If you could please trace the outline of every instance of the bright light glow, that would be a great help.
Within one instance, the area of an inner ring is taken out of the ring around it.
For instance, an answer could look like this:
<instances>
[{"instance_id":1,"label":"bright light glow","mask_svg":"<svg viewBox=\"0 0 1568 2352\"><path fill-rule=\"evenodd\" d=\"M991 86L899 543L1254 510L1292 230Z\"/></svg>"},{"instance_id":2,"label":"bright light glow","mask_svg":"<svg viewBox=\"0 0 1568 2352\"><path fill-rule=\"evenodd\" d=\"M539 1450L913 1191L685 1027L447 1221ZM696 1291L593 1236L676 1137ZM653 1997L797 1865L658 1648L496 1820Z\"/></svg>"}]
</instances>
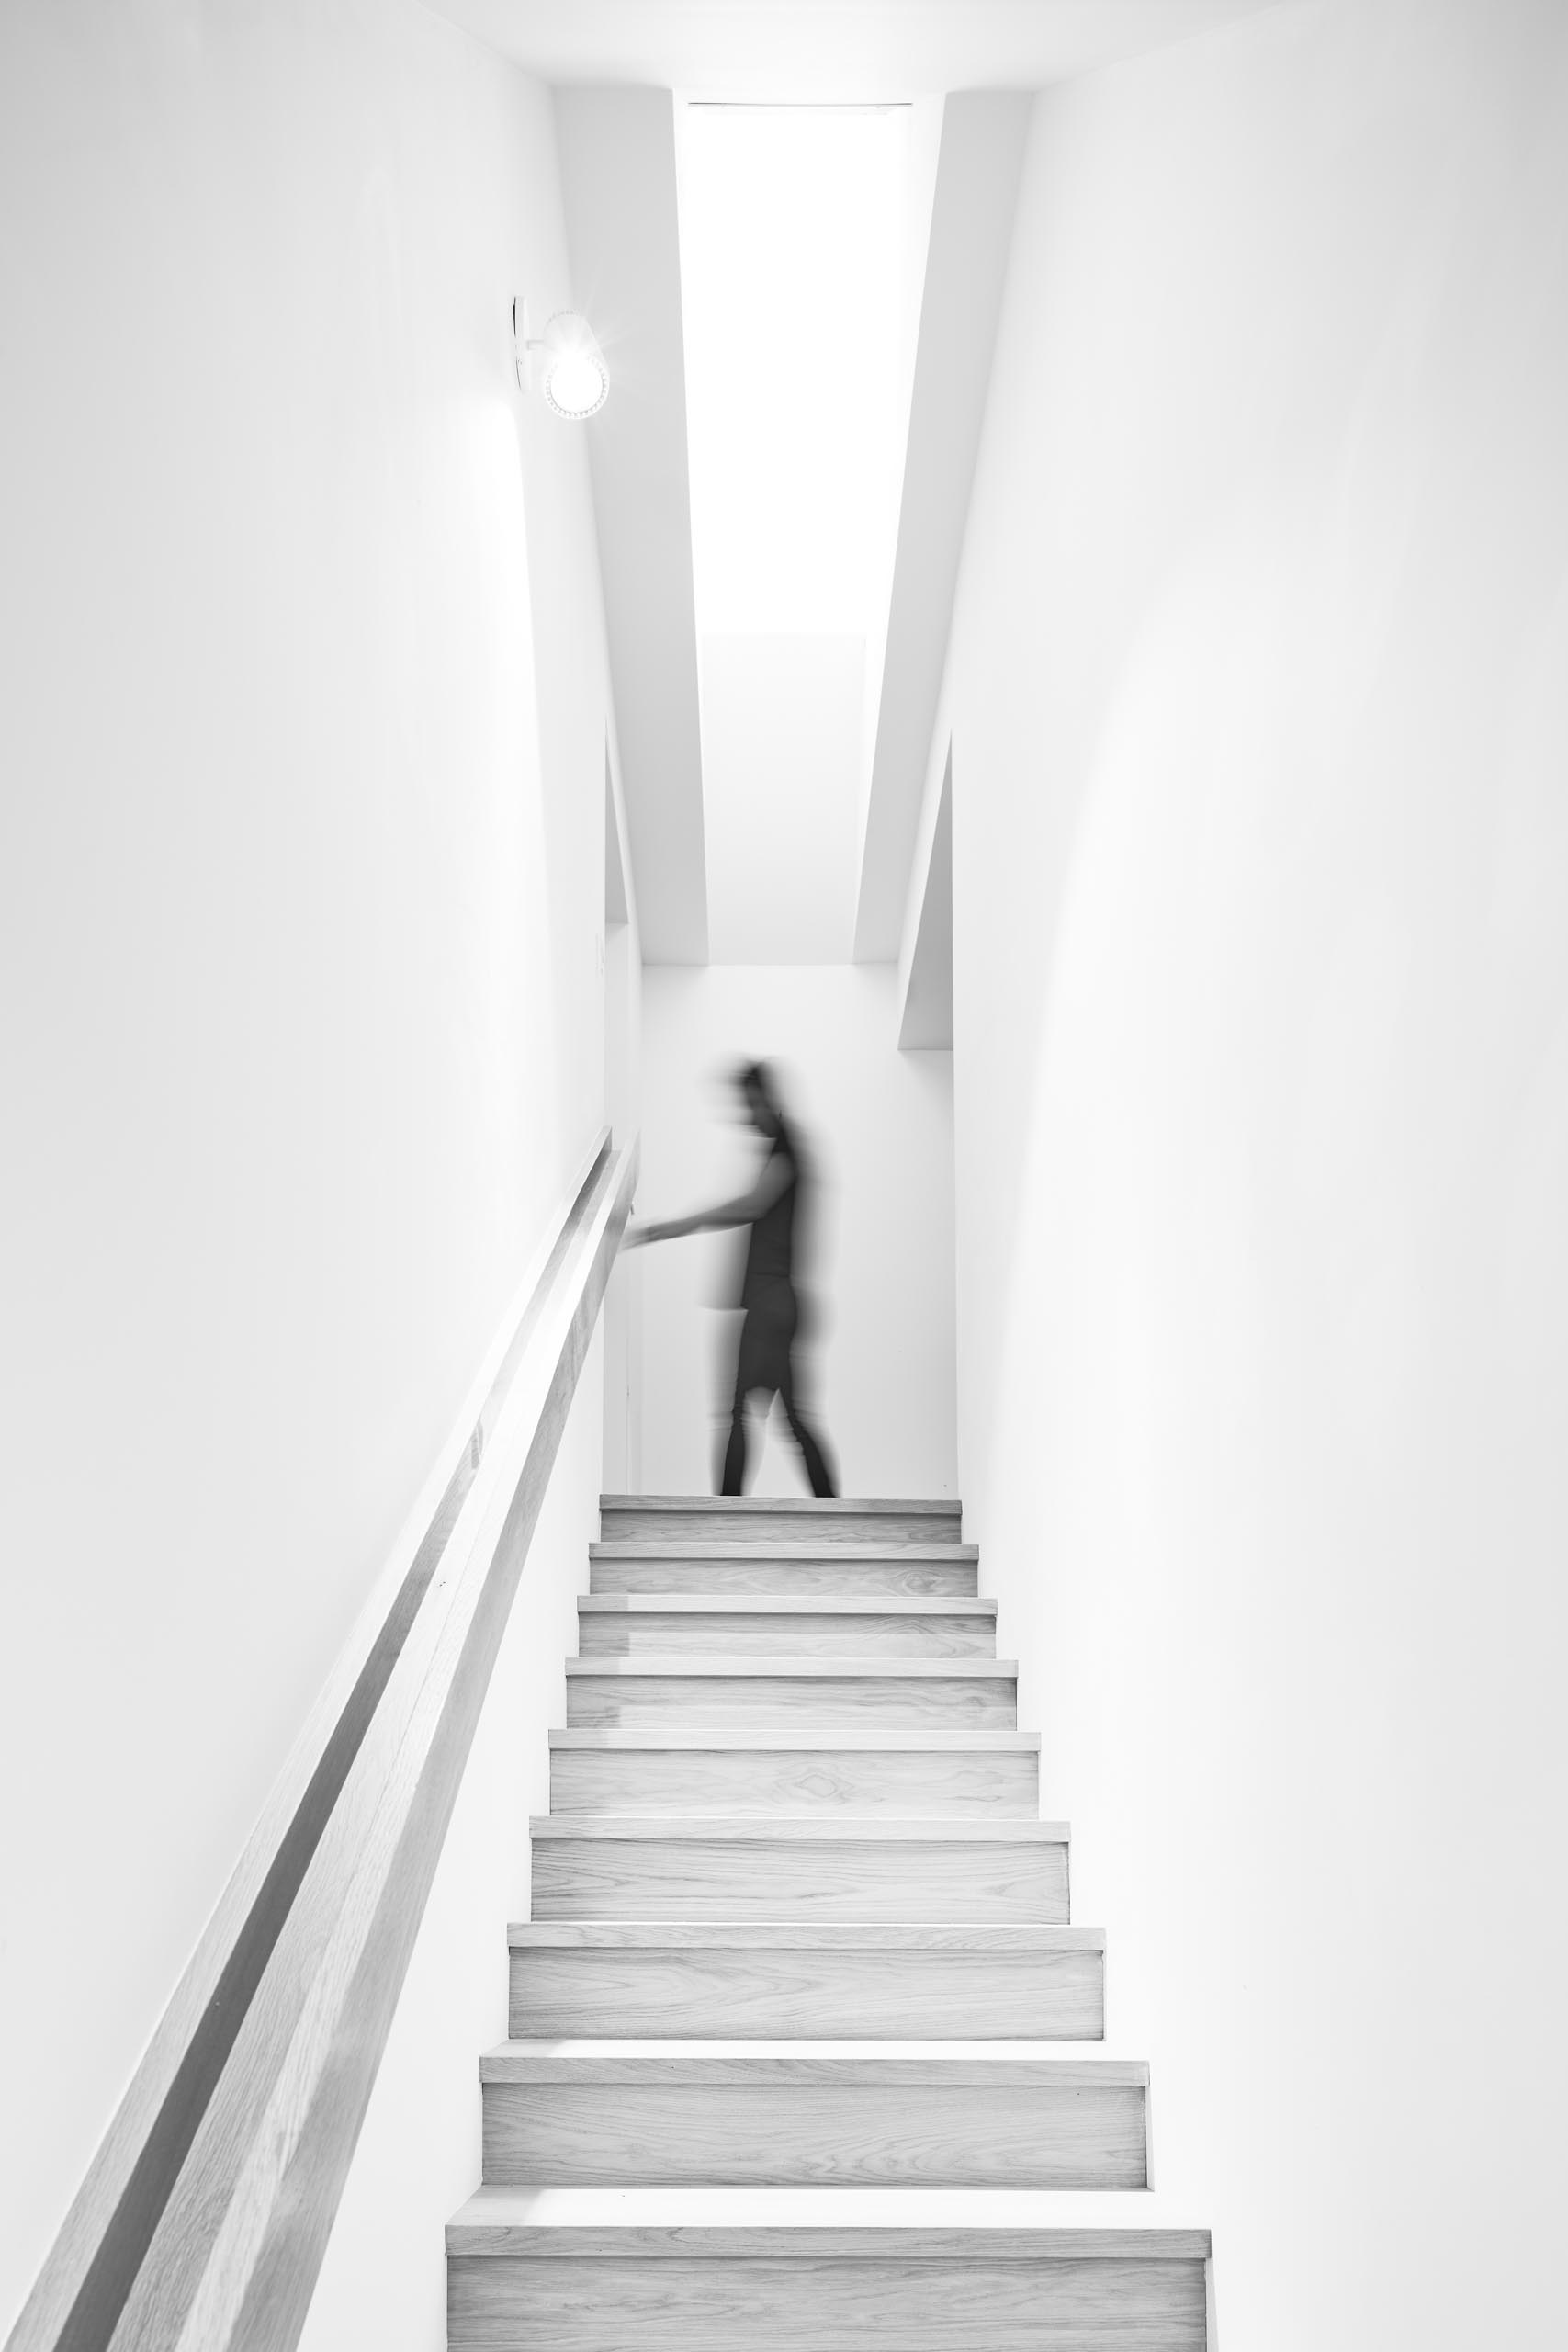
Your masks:
<instances>
[{"instance_id":1,"label":"bright light glow","mask_svg":"<svg viewBox=\"0 0 1568 2352\"><path fill-rule=\"evenodd\" d=\"M682 111L681 215L683 305L696 604L700 634L773 632L866 634L887 589L902 458L899 404L909 318L909 109L691 107Z\"/></svg>"},{"instance_id":2,"label":"bright light glow","mask_svg":"<svg viewBox=\"0 0 1568 2352\"><path fill-rule=\"evenodd\" d=\"M545 380L547 395L552 405L570 415L585 415L598 406L605 395L604 377L591 360L581 355L569 355L548 368Z\"/></svg>"},{"instance_id":3,"label":"bright light glow","mask_svg":"<svg viewBox=\"0 0 1568 2352\"><path fill-rule=\"evenodd\" d=\"M604 405L609 388L608 369L587 322L578 313L562 311L549 320L542 337L541 390L549 406L563 417L580 419L592 414Z\"/></svg>"}]
</instances>

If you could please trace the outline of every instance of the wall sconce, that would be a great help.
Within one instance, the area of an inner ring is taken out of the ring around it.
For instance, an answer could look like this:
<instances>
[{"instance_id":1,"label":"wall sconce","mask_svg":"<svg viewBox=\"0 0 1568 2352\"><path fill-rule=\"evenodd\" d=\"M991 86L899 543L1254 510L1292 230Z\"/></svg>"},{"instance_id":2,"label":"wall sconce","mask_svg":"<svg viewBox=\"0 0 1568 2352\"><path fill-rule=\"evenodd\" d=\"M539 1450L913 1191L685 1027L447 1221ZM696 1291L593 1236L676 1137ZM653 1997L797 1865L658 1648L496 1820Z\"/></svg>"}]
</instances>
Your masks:
<instances>
[{"instance_id":1,"label":"wall sconce","mask_svg":"<svg viewBox=\"0 0 1568 2352\"><path fill-rule=\"evenodd\" d=\"M605 404L610 380L604 357L586 319L579 311L564 311L552 315L539 337L530 336L526 303L519 297L513 305L514 351L518 383L525 392L537 389L556 415L576 421L591 416Z\"/></svg>"}]
</instances>

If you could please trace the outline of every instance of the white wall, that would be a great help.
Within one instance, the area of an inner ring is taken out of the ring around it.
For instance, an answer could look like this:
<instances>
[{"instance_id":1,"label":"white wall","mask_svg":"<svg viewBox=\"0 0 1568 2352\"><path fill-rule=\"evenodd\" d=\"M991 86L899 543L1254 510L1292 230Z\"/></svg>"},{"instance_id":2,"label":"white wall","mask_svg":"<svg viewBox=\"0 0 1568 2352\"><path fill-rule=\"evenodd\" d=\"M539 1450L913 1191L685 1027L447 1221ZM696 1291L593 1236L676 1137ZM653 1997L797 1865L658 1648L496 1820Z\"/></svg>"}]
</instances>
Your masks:
<instances>
[{"instance_id":1,"label":"white wall","mask_svg":"<svg viewBox=\"0 0 1568 2352\"><path fill-rule=\"evenodd\" d=\"M641 1124L641 957L635 888L631 886L627 828L618 776L606 760L605 1114L617 1148L629 1148L639 1135ZM641 1480L640 1385L635 1371L640 1358L642 1265L636 1252L622 1254L612 1268L603 1313L604 1372L603 1486L608 1491L637 1491Z\"/></svg>"},{"instance_id":2,"label":"white wall","mask_svg":"<svg viewBox=\"0 0 1568 2352\"><path fill-rule=\"evenodd\" d=\"M949 1495L954 1492L952 1056L897 1051L897 978L891 967L843 966L648 967L643 979L644 1125L638 1216L675 1216L743 1190L756 1159L756 1138L736 1124L726 1075L738 1059L775 1058L823 1171L820 1281L828 1309L814 1392L847 1494ZM716 1396L714 1352L737 1237L696 1236L643 1252L642 1430L644 1486L652 1492L703 1492L714 1485L716 1428L728 1429L729 1396ZM806 1480L779 1416L752 1464L753 1492L804 1493Z\"/></svg>"},{"instance_id":3,"label":"white wall","mask_svg":"<svg viewBox=\"0 0 1568 2352\"><path fill-rule=\"evenodd\" d=\"M547 95L412 4L51 7L37 0L0 16L0 304L8 346L1 450L0 1032L4 1037L4 1516L10 1568L0 1662L6 1832L0 2063L6 2091L0 2330L13 2314L313 1694L448 1429L539 1233L601 1115L605 666L583 442L514 391L510 300L569 300ZM439 2342L441 2206L417 2248L388 2232L343 2341ZM557 1673L598 1468L596 1399L528 1571ZM516 1842L491 1859L482 1968L496 2019L526 1792L488 1726L469 1827L506 1777ZM464 2030L464 2147L429 2130L434 2174L477 2178L475 2045ZM442 1881L477 1901L472 1838ZM429 1951L414 1972L430 2023Z\"/></svg>"},{"instance_id":4,"label":"white wall","mask_svg":"<svg viewBox=\"0 0 1568 2352\"><path fill-rule=\"evenodd\" d=\"M825 965L850 960L853 941L866 644L856 635L708 635L702 640L701 687L710 944L715 963Z\"/></svg>"},{"instance_id":5,"label":"white wall","mask_svg":"<svg viewBox=\"0 0 1568 2352\"><path fill-rule=\"evenodd\" d=\"M1554 7L1356 4L1289 7L1051 94L1038 106L964 566L945 707L953 736L962 1476L1007 1648L1023 1652L1025 1718L1043 1726L1046 1807L1074 1819L1076 1914L1110 1926L1111 2032L1154 2058L1159 2184L1214 2222L1224 2345L1444 2352L1562 2341L1562 1824L1568 1353L1568 17Z\"/></svg>"}]
</instances>

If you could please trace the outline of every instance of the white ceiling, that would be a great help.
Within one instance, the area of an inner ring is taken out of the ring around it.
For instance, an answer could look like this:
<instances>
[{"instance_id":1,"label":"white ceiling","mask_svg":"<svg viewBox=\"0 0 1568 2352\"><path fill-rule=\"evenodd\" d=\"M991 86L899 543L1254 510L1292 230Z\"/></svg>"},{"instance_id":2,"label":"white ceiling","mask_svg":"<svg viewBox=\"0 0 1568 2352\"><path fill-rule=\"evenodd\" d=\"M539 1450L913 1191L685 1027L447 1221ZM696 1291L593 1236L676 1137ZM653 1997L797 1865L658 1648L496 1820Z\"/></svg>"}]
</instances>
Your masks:
<instances>
[{"instance_id":1,"label":"white ceiling","mask_svg":"<svg viewBox=\"0 0 1568 2352\"><path fill-rule=\"evenodd\" d=\"M1272 0L435 0L440 12L549 82L646 82L694 95L783 100L908 97L968 88L1032 88L1106 64L1264 6Z\"/></svg>"}]
</instances>

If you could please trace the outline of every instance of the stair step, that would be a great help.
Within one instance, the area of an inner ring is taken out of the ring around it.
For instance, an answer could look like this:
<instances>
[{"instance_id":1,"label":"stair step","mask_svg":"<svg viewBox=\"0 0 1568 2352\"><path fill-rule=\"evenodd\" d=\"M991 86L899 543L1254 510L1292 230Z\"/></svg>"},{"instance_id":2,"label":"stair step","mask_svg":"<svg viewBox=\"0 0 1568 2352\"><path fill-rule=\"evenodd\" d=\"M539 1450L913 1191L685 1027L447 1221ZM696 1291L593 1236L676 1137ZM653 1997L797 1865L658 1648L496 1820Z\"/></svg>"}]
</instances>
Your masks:
<instances>
[{"instance_id":1,"label":"stair step","mask_svg":"<svg viewBox=\"0 0 1568 2352\"><path fill-rule=\"evenodd\" d=\"M1206 2230L973 2226L955 2215L938 2224L640 2225L612 2219L559 2226L523 2219L540 2209L608 2202L604 2194L482 2189L448 2225L450 2352L730 2352L738 2344L788 2344L792 2352L1206 2352ZM632 2192L615 2192L615 2214L646 2201ZM1100 2206L1110 2199L1072 2198L1073 2206ZM880 2193L854 2192L861 2206ZM726 2192L709 2192L704 2211Z\"/></svg>"},{"instance_id":2,"label":"stair step","mask_svg":"<svg viewBox=\"0 0 1568 2352\"><path fill-rule=\"evenodd\" d=\"M663 1542L648 1539L637 1543L603 1542L590 1545L590 1589L592 1593L695 1591L807 1594L810 1593L976 1596L977 1592L977 1547L955 1544L908 1544L897 1546L845 1544L825 1549L820 1544L748 1544L743 1550L726 1543Z\"/></svg>"},{"instance_id":3,"label":"stair step","mask_svg":"<svg viewBox=\"0 0 1568 2352\"><path fill-rule=\"evenodd\" d=\"M511 2032L518 2038L761 2037L943 2039L1098 2041L1103 2034L1103 1932L1069 1927L851 1923L615 1922L523 1923L511 1928Z\"/></svg>"},{"instance_id":4,"label":"stair step","mask_svg":"<svg viewBox=\"0 0 1568 2352\"><path fill-rule=\"evenodd\" d=\"M550 1733L552 1815L532 1823L532 1917L509 1930L511 2041L480 2065L487 2186L448 2226L450 2352L711 2352L783 2342L797 2352L1212 2352L1208 2233L1147 2189L1148 2070L1104 2052L1104 1933L1069 1926L1068 1826L1038 1819L1040 1738L1017 1729L1017 1662L991 1657L996 1621L955 1502L607 1496L567 1681L567 1727Z\"/></svg>"},{"instance_id":5,"label":"stair step","mask_svg":"<svg viewBox=\"0 0 1568 2352\"><path fill-rule=\"evenodd\" d=\"M857 2219L779 2224L707 2222L715 2205L753 2210L765 2200L744 2192L706 2191L700 2205L705 2224L692 2225L693 2200L632 2192L538 2191L485 2188L448 2224L450 2352L731 2352L739 2345L788 2345L791 2352L1209 2352L1206 2308L1207 2230L975 2222L975 2192L773 2192L768 2211L855 2209ZM1063 2194L1052 2208L1100 2215L1115 2199ZM889 2224L857 2218L895 2203L932 2218ZM1025 2198L983 2197L982 2210L1037 2210Z\"/></svg>"},{"instance_id":6,"label":"stair step","mask_svg":"<svg viewBox=\"0 0 1568 2352\"><path fill-rule=\"evenodd\" d=\"M765 1657L574 1657L566 1661L568 1725L598 1728L649 1723L723 1725L739 1719L752 1727L776 1723L940 1723L952 1729L976 1724L1016 1728L1016 1661L959 1658L878 1661L782 1656Z\"/></svg>"},{"instance_id":7,"label":"stair step","mask_svg":"<svg viewBox=\"0 0 1568 2352\"><path fill-rule=\"evenodd\" d=\"M723 1541L739 1545L754 1541L773 1544L799 1541L811 1547L874 1543L890 1547L941 1539L955 1543L961 1539L961 1504L950 1498L813 1499L803 1498L736 1498L607 1495L601 1498L602 1534L606 1541Z\"/></svg>"},{"instance_id":8,"label":"stair step","mask_svg":"<svg viewBox=\"0 0 1568 2352\"><path fill-rule=\"evenodd\" d=\"M484 2178L498 2184L546 2181L572 2185L912 2185L1137 2189L1146 2186L1147 2068L1142 2063L1052 2056L1007 2049L909 2052L819 2052L811 2044L723 2050L676 2041L612 2051L511 2041L482 2059Z\"/></svg>"},{"instance_id":9,"label":"stair step","mask_svg":"<svg viewBox=\"0 0 1568 2352\"><path fill-rule=\"evenodd\" d=\"M1033 1819L1039 1813L1039 1735L1003 1730L871 1732L842 1727L819 1730L552 1730L550 1804L553 1814L714 1813L939 1817L1005 1816Z\"/></svg>"},{"instance_id":10,"label":"stair step","mask_svg":"<svg viewBox=\"0 0 1568 2352\"><path fill-rule=\"evenodd\" d=\"M645 1816L549 1816L534 1821L531 1909L535 1919L878 1919L928 1922L978 1920L1066 1924L1069 1916L1067 1825L1018 1821L885 1821L649 1815Z\"/></svg>"},{"instance_id":11,"label":"stair step","mask_svg":"<svg viewBox=\"0 0 1568 2352\"><path fill-rule=\"evenodd\" d=\"M790 1655L851 1657L996 1656L996 1604L977 1598L918 1597L891 1605L886 1596L744 1596L690 1593L676 1595L592 1595L579 1600L580 1653L584 1656Z\"/></svg>"}]
</instances>

